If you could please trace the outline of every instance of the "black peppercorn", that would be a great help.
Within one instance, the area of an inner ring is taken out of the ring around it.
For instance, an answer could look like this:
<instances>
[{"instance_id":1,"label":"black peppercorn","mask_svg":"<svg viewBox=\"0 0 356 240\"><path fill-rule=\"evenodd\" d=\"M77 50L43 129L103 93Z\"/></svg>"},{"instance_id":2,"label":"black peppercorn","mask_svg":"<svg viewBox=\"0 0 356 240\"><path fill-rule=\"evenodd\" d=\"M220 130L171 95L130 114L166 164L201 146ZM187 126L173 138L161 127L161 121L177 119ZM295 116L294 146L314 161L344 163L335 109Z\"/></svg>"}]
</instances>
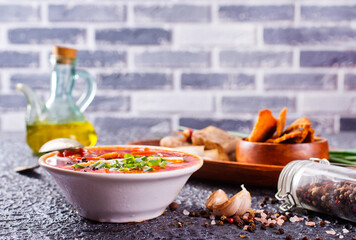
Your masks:
<instances>
[{"instance_id":1,"label":"black peppercorn","mask_svg":"<svg viewBox=\"0 0 356 240\"><path fill-rule=\"evenodd\" d=\"M170 210L174 211L175 210L178 208L178 203L174 202L172 202L169 206Z\"/></svg>"},{"instance_id":2,"label":"black peppercorn","mask_svg":"<svg viewBox=\"0 0 356 240\"><path fill-rule=\"evenodd\" d=\"M319 224L322 228L323 227L326 225L325 221L320 221Z\"/></svg>"},{"instance_id":3,"label":"black peppercorn","mask_svg":"<svg viewBox=\"0 0 356 240\"><path fill-rule=\"evenodd\" d=\"M284 229L281 228L277 230L276 234L284 234Z\"/></svg>"},{"instance_id":4,"label":"black peppercorn","mask_svg":"<svg viewBox=\"0 0 356 240\"><path fill-rule=\"evenodd\" d=\"M189 213L189 216L194 217L195 217L196 213L192 211L192 212Z\"/></svg>"},{"instance_id":5,"label":"black peppercorn","mask_svg":"<svg viewBox=\"0 0 356 240\"><path fill-rule=\"evenodd\" d=\"M255 228L252 226L248 226L247 228L247 232L248 231L252 233L256 232L255 231Z\"/></svg>"},{"instance_id":6,"label":"black peppercorn","mask_svg":"<svg viewBox=\"0 0 356 240\"><path fill-rule=\"evenodd\" d=\"M286 240L292 240L292 236L293 235L289 234L286 236Z\"/></svg>"},{"instance_id":7,"label":"black peppercorn","mask_svg":"<svg viewBox=\"0 0 356 240\"><path fill-rule=\"evenodd\" d=\"M266 224L262 223L260 228L263 230L266 230Z\"/></svg>"}]
</instances>

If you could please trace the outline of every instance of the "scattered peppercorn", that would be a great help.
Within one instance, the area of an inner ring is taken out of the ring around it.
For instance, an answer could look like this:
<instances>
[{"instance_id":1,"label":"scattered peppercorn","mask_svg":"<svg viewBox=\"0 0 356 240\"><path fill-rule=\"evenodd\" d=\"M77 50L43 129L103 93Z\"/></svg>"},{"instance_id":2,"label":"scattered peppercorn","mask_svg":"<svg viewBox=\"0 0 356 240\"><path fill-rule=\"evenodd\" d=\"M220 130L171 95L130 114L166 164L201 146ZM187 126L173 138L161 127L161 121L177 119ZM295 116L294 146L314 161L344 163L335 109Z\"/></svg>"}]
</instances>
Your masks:
<instances>
[{"instance_id":1,"label":"scattered peppercorn","mask_svg":"<svg viewBox=\"0 0 356 240\"><path fill-rule=\"evenodd\" d=\"M263 230L266 230L266 224L262 223L260 228Z\"/></svg>"},{"instance_id":2,"label":"scattered peppercorn","mask_svg":"<svg viewBox=\"0 0 356 240\"><path fill-rule=\"evenodd\" d=\"M200 217L200 213L198 212L196 212L195 215L196 217Z\"/></svg>"},{"instance_id":3,"label":"scattered peppercorn","mask_svg":"<svg viewBox=\"0 0 356 240\"><path fill-rule=\"evenodd\" d=\"M87 162L87 158L84 157L80 160L83 162Z\"/></svg>"},{"instance_id":4,"label":"scattered peppercorn","mask_svg":"<svg viewBox=\"0 0 356 240\"><path fill-rule=\"evenodd\" d=\"M319 224L321 227L325 227L326 223L325 221L320 221Z\"/></svg>"},{"instance_id":5,"label":"scattered peppercorn","mask_svg":"<svg viewBox=\"0 0 356 240\"><path fill-rule=\"evenodd\" d=\"M309 237L305 235L305 236L302 237L302 240L309 240Z\"/></svg>"},{"instance_id":6,"label":"scattered peppercorn","mask_svg":"<svg viewBox=\"0 0 356 240\"><path fill-rule=\"evenodd\" d=\"M194 217L196 216L196 213L195 212L191 212L190 211L189 216Z\"/></svg>"},{"instance_id":7,"label":"scattered peppercorn","mask_svg":"<svg viewBox=\"0 0 356 240\"><path fill-rule=\"evenodd\" d=\"M235 222L237 222L241 220L240 216L236 214L236 215L233 216L232 218L233 218Z\"/></svg>"},{"instance_id":8,"label":"scattered peppercorn","mask_svg":"<svg viewBox=\"0 0 356 240\"><path fill-rule=\"evenodd\" d=\"M281 219L285 221L287 221L289 219L285 216L281 216Z\"/></svg>"},{"instance_id":9,"label":"scattered peppercorn","mask_svg":"<svg viewBox=\"0 0 356 240\"><path fill-rule=\"evenodd\" d=\"M241 228L245 225L244 224L243 220L239 219L241 220L235 221L235 222L238 227Z\"/></svg>"},{"instance_id":10,"label":"scattered peppercorn","mask_svg":"<svg viewBox=\"0 0 356 240\"><path fill-rule=\"evenodd\" d=\"M178 203L174 202L172 202L169 206L170 210L174 211L175 210L178 208Z\"/></svg>"},{"instance_id":11,"label":"scattered peppercorn","mask_svg":"<svg viewBox=\"0 0 356 240\"><path fill-rule=\"evenodd\" d=\"M323 238L318 236L317 235L316 240L323 240Z\"/></svg>"},{"instance_id":12,"label":"scattered peppercorn","mask_svg":"<svg viewBox=\"0 0 356 240\"><path fill-rule=\"evenodd\" d=\"M289 234L286 236L286 240L292 240L292 236L293 235Z\"/></svg>"},{"instance_id":13,"label":"scattered peppercorn","mask_svg":"<svg viewBox=\"0 0 356 240\"><path fill-rule=\"evenodd\" d=\"M255 217L260 218L261 217L261 213L257 212L255 213Z\"/></svg>"},{"instance_id":14,"label":"scattered peppercorn","mask_svg":"<svg viewBox=\"0 0 356 240\"><path fill-rule=\"evenodd\" d=\"M180 222L177 223L177 224L179 228L182 228L183 226L184 225Z\"/></svg>"},{"instance_id":15,"label":"scattered peppercorn","mask_svg":"<svg viewBox=\"0 0 356 240\"><path fill-rule=\"evenodd\" d=\"M284 234L284 229L280 228L279 228L276 233L277 234Z\"/></svg>"},{"instance_id":16,"label":"scattered peppercorn","mask_svg":"<svg viewBox=\"0 0 356 240\"><path fill-rule=\"evenodd\" d=\"M208 221L207 223L206 221L204 224L205 227L208 227L209 225Z\"/></svg>"},{"instance_id":17,"label":"scattered peppercorn","mask_svg":"<svg viewBox=\"0 0 356 240\"><path fill-rule=\"evenodd\" d=\"M205 218L209 218L209 216L210 216L208 212L204 210L200 211L200 213L201 217Z\"/></svg>"},{"instance_id":18,"label":"scattered peppercorn","mask_svg":"<svg viewBox=\"0 0 356 240\"><path fill-rule=\"evenodd\" d=\"M252 233L256 232L255 231L255 228L252 226L248 226L247 228L247 232L248 231Z\"/></svg>"},{"instance_id":19,"label":"scattered peppercorn","mask_svg":"<svg viewBox=\"0 0 356 240\"><path fill-rule=\"evenodd\" d=\"M266 203L267 202L263 201L260 203L260 207L264 207Z\"/></svg>"},{"instance_id":20,"label":"scattered peppercorn","mask_svg":"<svg viewBox=\"0 0 356 240\"><path fill-rule=\"evenodd\" d=\"M221 226L224 225L223 221L219 220L218 219L217 224Z\"/></svg>"},{"instance_id":21,"label":"scattered peppercorn","mask_svg":"<svg viewBox=\"0 0 356 240\"><path fill-rule=\"evenodd\" d=\"M268 202L267 201L269 200L269 196L265 195L267 196L264 196L264 201Z\"/></svg>"},{"instance_id":22,"label":"scattered peppercorn","mask_svg":"<svg viewBox=\"0 0 356 240\"><path fill-rule=\"evenodd\" d=\"M232 218L237 226L240 228L242 228L244 224L244 223L241 219L239 215L234 215Z\"/></svg>"},{"instance_id":23,"label":"scattered peppercorn","mask_svg":"<svg viewBox=\"0 0 356 240\"><path fill-rule=\"evenodd\" d=\"M269 227L273 228L277 225L275 223L271 223L270 222Z\"/></svg>"},{"instance_id":24,"label":"scattered peppercorn","mask_svg":"<svg viewBox=\"0 0 356 240\"><path fill-rule=\"evenodd\" d=\"M271 204L274 204L279 203L279 200L275 198L272 198L271 200Z\"/></svg>"}]
</instances>

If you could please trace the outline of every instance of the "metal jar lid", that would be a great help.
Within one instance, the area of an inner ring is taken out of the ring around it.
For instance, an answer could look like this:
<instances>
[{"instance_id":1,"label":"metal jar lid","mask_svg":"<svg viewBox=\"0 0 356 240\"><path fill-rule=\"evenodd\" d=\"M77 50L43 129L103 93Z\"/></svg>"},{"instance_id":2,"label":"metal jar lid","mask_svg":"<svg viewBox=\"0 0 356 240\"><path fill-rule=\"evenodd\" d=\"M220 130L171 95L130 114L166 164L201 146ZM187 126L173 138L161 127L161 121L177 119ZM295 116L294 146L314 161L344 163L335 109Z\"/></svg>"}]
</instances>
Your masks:
<instances>
[{"instance_id":1,"label":"metal jar lid","mask_svg":"<svg viewBox=\"0 0 356 240\"><path fill-rule=\"evenodd\" d=\"M310 158L310 160L299 160L293 161L287 164L283 169L279 176L278 183L278 191L275 195L275 197L279 200L285 202L279 207L283 211L287 211L296 206L297 204L296 200L291 192L292 192L292 186L294 177L297 172L301 169L307 165L314 163L326 164L330 164L328 160L324 159L314 158Z\"/></svg>"}]
</instances>

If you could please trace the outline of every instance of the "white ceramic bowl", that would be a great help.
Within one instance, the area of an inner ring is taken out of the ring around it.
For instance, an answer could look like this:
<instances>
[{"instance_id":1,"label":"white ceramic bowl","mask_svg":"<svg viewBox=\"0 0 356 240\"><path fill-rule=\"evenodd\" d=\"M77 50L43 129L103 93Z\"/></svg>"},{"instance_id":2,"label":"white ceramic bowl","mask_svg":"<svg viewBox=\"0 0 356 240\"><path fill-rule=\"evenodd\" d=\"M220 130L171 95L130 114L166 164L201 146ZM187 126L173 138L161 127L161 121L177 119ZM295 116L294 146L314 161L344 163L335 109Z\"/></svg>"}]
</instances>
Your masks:
<instances>
[{"instance_id":1,"label":"white ceramic bowl","mask_svg":"<svg viewBox=\"0 0 356 240\"><path fill-rule=\"evenodd\" d=\"M82 217L101 222L114 222L118 223L125 222L138 222L154 218L160 216L171 202L174 201L180 191L190 176L202 166L203 160L196 155L190 154L200 160L196 164L186 168L163 172L149 173L118 174L112 173L100 173L80 172L63 169L49 165L44 162L51 154L51 153L42 156L39 160L39 164L47 170L53 177L63 192L68 201L74 206ZM142 147L153 149L160 149L172 152L182 152L166 148L147 146L100 146L100 148L107 147L124 147L129 149L133 148ZM91 147L92 150L98 147Z\"/></svg>"}]
</instances>

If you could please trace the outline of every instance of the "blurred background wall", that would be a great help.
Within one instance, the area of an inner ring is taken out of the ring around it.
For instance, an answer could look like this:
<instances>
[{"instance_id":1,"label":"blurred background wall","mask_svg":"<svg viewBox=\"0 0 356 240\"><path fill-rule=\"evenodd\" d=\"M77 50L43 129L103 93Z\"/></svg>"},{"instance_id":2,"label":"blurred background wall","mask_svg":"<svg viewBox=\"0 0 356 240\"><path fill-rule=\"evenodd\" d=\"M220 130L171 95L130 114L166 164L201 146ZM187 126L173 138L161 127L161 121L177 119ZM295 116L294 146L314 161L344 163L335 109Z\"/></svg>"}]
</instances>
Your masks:
<instances>
[{"instance_id":1,"label":"blurred background wall","mask_svg":"<svg viewBox=\"0 0 356 240\"><path fill-rule=\"evenodd\" d=\"M341 138L348 138L350 145L356 143L356 1L266 0L257 1L229 0L205 0L187 1L183 0L147 1L135 0L109 1L48 1L44 0L26 1L0 1L0 132L25 132L25 97L14 89L16 83L23 82L35 88L44 98L48 97L50 80L49 75L50 69L48 58L54 44L77 48L79 67L86 69L96 77L98 84L97 96L86 112L86 116L91 120L101 137L107 132L142 131L142 138L167 134L180 125L199 128L212 124L226 129L248 133L251 129L259 109L270 108L276 117L283 107L288 106L288 122L306 114L312 121L316 132L324 136L329 136L335 144Z\"/></svg>"}]
</instances>

